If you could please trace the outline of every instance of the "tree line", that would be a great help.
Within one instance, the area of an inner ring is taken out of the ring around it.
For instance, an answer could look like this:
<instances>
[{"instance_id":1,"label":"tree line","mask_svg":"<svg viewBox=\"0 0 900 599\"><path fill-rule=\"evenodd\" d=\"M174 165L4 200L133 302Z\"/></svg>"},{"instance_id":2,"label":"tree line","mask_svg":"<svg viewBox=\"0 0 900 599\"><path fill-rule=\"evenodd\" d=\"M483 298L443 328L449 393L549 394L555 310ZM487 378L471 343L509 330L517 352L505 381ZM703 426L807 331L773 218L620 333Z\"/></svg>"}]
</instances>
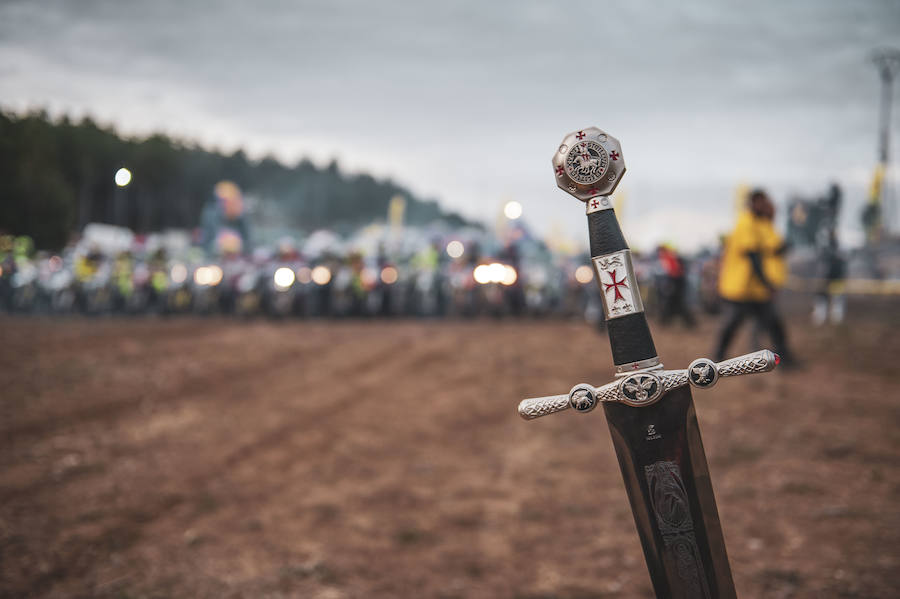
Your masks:
<instances>
[{"instance_id":1,"label":"tree line","mask_svg":"<svg viewBox=\"0 0 900 599\"><path fill-rule=\"evenodd\" d=\"M215 183L226 178L242 187L246 197L258 200L258 217L275 221L283 227L309 231L320 227L349 228L385 219L392 196L401 195L406 199L406 223L423 224L442 218L452 226L474 224L452 212L444 211L436 201L418 198L391 180L378 180L367 174L343 174L335 161L321 169L306 159L290 167L271 157L251 161L241 149L229 155L160 134L142 138L127 138L87 117L75 122L65 116L54 121L44 111L19 114L0 111L0 232L32 236L38 248L57 249L66 244L72 234L90 222L104 222L128 227L139 232L198 227L203 205L209 200ZM121 189L114 183L114 173L123 166L135 173L131 183Z\"/></svg>"}]
</instances>

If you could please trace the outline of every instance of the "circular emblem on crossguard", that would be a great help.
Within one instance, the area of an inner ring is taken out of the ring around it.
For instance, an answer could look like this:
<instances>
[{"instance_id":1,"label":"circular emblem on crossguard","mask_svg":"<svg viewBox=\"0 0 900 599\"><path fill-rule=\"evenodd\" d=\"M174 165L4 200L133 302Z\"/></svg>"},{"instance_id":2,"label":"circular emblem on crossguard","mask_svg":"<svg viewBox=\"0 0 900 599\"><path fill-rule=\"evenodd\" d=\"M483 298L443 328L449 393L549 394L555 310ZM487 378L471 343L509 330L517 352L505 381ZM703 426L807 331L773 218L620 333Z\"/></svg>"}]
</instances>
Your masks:
<instances>
[{"instance_id":1,"label":"circular emblem on crossguard","mask_svg":"<svg viewBox=\"0 0 900 599\"><path fill-rule=\"evenodd\" d=\"M597 196L607 196L612 194L625 172L625 166L619 141L596 127L591 127L571 133L566 136L554 155L552 162L558 186L575 197L585 202Z\"/></svg>"},{"instance_id":2,"label":"circular emblem on crossguard","mask_svg":"<svg viewBox=\"0 0 900 599\"><path fill-rule=\"evenodd\" d=\"M718 371L716 365L713 361L706 358L700 358L692 362L688 367L687 371L690 384L698 388L704 389L712 387L717 381L719 377Z\"/></svg>"},{"instance_id":3,"label":"circular emblem on crossguard","mask_svg":"<svg viewBox=\"0 0 900 599\"><path fill-rule=\"evenodd\" d=\"M570 406L575 410L579 412L588 412L594 409L597 404L597 397L596 390L593 386L586 384L578 384L570 391L569 400Z\"/></svg>"},{"instance_id":4,"label":"circular emblem on crossguard","mask_svg":"<svg viewBox=\"0 0 900 599\"><path fill-rule=\"evenodd\" d=\"M638 407L645 406L653 403L661 396L663 389L660 379L654 374L646 372L644 373L636 373L624 378L620 383L620 396L627 405Z\"/></svg>"}]
</instances>

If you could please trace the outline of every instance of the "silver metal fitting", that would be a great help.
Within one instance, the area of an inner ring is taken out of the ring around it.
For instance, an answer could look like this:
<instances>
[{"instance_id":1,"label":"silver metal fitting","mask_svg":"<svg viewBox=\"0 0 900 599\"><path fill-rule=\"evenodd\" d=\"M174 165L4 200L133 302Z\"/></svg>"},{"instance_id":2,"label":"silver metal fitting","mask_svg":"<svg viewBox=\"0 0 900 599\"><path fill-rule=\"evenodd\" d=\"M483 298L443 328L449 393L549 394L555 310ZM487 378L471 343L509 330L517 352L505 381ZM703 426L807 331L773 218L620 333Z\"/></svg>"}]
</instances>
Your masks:
<instances>
[{"instance_id":1,"label":"silver metal fitting","mask_svg":"<svg viewBox=\"0 0 900 599\"><path fill-rule=\"evenodd\" d=\"M583 383L576 385L569 394L525 399L518 405L518 413L523 419L530 420L571 408L583 413L593 410L599 402L616 401L634 407L648 406L660 400L668 391L689 384L700 389L709 389L721 378L772 371L780 361L779 356L770 350L762 350L716 363L706 357L695 360L685 370L666 370L644 369L622 376L617 380L598 387Z\"/></svg>"},{"instance_id":2,"label":"silver metal fitting","mask_svg":"<svg viewBox=\"0 0 900 599\"><path fill-rule=\"evenodd\" d=\"M606 320L617 318L644 311L642 300L631 257L631 249L625 249L609 254L593 257L592 261L601 293L601 298Z\"/></svg>"},{"instance_id":3,"label":"silver metal fitting","mask_svg":"<svg viewBox=\"0 0 900 599\"><path fill-rule=\"evenodd\" d=\"M619 183L626 170L621 146L618 140L596 127L590 127L569 134L565 137L552 158L552 162L558 186L562 189L580 200L588 203L588 212L612 208L611 202L603 196L611 195ZM593 198L597 198L597 202L590 202Z\"/></svg>"}]
</instances>

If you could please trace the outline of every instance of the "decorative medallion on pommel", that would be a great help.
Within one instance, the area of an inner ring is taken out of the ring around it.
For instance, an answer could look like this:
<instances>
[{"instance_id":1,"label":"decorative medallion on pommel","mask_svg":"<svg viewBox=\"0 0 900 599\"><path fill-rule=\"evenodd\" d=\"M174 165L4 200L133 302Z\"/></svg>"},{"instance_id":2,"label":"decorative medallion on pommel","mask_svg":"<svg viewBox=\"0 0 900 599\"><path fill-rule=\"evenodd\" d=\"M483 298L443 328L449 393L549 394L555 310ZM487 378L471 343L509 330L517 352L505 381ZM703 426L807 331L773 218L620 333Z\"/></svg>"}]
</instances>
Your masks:
<instances>
[{"instance_id":1,"label":"decorative medallion on pommel","mask_svg":"<svg viewBox=\"0 0 900 599\"><path fill-rule=\"evenodd\" d=\"M620 143L617 139L594 126L568 134L563 140L553 157L552 162L558 186L565 191L584 202L600 197L604 198L612 194L624 174L626 169ZM608 200L603 207L611 207Z\"/></svg>"}]
</instances>

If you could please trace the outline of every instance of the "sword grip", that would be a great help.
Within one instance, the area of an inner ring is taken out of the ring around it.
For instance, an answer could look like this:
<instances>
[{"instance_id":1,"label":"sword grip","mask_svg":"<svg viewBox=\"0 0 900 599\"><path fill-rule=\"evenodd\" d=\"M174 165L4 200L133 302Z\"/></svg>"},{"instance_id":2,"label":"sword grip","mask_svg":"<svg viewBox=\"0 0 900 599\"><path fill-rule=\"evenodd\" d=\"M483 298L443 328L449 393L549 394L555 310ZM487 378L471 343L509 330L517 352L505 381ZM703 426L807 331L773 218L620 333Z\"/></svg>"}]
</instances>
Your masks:
<instances>
[{"instance_id":1,"label":"sword grip","mask_svg":"<svg viewBox=\"0 0 900 599\"><path fill-rule=\"evenodd\" d=\"M645 315L641 311L617 318L611 318L606 321L614 361L615 365L625 365L658 357ZM608 209L587 214L591 255L597 257L629 249L613 210ZM601 294L606 293L598 274L597 279ZM633 289L634 295L641 292L637 289Z\"/></svg>"}]
</instances>

